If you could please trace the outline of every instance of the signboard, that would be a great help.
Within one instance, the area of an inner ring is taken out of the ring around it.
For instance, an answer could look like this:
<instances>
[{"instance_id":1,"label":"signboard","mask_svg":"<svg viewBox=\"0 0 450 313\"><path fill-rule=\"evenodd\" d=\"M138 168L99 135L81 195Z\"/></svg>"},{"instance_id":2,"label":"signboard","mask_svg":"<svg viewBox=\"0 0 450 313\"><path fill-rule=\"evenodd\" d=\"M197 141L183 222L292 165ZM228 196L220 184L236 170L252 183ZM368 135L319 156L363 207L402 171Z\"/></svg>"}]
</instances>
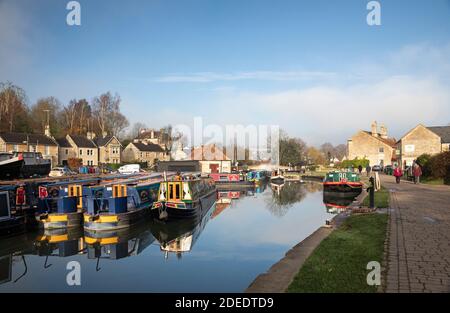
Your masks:
<instances>
[{"instance_id":1,"label":"signboard","mask_svg":"<svg viewBox=\"0 0 450 313\"><path fill-rule=\"evenodd\" d=\"M411 153L415 151L415 145L409 144L411 145L405 145L405 152L407 153Z\"/></svg>"}]
</instances>

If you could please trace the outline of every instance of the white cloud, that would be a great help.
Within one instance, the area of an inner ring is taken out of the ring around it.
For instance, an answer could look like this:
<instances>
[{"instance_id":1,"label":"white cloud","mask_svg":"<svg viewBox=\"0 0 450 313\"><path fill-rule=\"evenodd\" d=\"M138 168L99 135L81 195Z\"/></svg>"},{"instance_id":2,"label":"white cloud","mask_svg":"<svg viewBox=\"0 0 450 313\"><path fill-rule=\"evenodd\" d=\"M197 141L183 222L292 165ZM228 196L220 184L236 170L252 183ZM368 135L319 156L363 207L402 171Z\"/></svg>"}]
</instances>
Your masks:
<instances>
[{"instance_id":1,"label":"white cloud","mask_svg":"<svg viewBox=\"0 0 450 313\"><path fill-rule=\"evenodd\" d=\"M249 72L223 73L207 72L172 74L163 76L156 79L156 82L171 83L178 83L182 82L195 83L206 83L220 81L229 81L252 80L280 81L295 80L309 80L333 78L337 75L332 72L310 71L251 71Z\"/></svg>"}]
</instances>

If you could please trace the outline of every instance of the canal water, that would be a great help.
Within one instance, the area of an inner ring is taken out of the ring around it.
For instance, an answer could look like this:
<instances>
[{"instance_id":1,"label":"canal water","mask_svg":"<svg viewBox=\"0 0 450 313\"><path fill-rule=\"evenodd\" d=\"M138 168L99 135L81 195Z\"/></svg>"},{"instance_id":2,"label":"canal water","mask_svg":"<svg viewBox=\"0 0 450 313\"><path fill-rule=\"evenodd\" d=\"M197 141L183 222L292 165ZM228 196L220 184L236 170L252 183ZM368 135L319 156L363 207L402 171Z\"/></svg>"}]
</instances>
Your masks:
<instances>
[{"instance_id":1,"label":"canal water","mask_svg":"<svg viewBox=\"0 0 450 313\"><path fill-rule=\"evenodd\" d=\"M348 204L323 198L321 183L287 183L280 188L268 185L255 189L240 191L219 192L217 202L199 223L185 221L165 223L151 221L129 230L104 235L100 238L76 229L69 232L31 233L1 240L0 245L0 292L242 292L260 274L265 272L292 247L323 225ZM77 261L80 266L80 285L71 286L67 282L76 263L70 261Z\"/></svg>"}]
</instances>

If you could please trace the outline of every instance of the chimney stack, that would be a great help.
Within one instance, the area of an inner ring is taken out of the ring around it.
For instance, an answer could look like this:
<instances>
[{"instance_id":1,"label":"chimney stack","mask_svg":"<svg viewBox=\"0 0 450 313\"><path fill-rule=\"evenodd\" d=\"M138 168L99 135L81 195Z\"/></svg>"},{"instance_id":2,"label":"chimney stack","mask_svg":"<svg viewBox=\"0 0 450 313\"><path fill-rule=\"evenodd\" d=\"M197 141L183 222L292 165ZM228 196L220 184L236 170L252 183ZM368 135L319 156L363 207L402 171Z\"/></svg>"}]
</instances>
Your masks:
<instances>
[{"instance_id":1,"label":"chimney stack","mask_svg":"<svg viewBox=\"0 0 450 313\"><path fill-rule=\"evenodd\" d=\"M388 134L387 129L383 123L380 128L380 132L381 138L386 139L388 138Z\"/></svg>"},{"instance_id":2,"label":"chimney stack","mask_svg":"<svg viewBox=\"0 0 450 313\"><path fill-rule=\"evenodd\" d=\"M378 128L377 123L378 122L374 121L371 126L371 132L372 136L377 137L378 137Z\"/></svg>"}]
</instances>

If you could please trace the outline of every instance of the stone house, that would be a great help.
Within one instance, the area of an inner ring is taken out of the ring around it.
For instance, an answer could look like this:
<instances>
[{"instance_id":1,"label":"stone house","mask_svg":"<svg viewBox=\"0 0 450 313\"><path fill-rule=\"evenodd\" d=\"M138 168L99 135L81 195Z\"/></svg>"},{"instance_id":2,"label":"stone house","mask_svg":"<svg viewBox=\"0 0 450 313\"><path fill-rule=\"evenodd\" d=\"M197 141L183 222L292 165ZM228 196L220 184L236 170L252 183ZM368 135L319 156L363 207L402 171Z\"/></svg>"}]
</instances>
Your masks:
<instances>
[{"instance_id":1,"label":"stone house","mask_svg":"<svg viewBox=\"0 0 450 313\"><path fill-rule=\"evenodd\" d=\"M190 160L198 160L200 163L200 168L202 173L231 173L232 162L226 155L223 150L219 148L214 144L210 145L204 145L191 149Z\"/></svg>"},{"instance_id":2,"label":"stone house","mask_svg":"<svg viewBox=\"0 0 450 313\"><path fill-rule=\"evenodd\" d=\"M68 160L72 158L75 158L76 156L75 150L66 138L67 137L62 137L64 138L57 138L56 140L58 144L58 146L59 164L64 166L68 166Z\"/></svg>"},{"instance_id":3,"label":"stone house","mask_svg":"<svg viewBox=\"0 0 450 313\"><path fill-rule=\"evenodd\" d=\"M162 129L161 130L147 129L142 129L139 134L133 141L138 142L146 144L152 143L153 144L160 145L164 150L169 145L170 139L170 135Z\"/></svg>"},{"instance_id":4,"label":"stone house","mask_svg":"<svg viewBox=\"0 0 450 313\"><path fill-rule=\"evenodd\" d=\"M371 126L371 131L359 131L347 141L347 157L350 161L356 158L361 159L365 158L369 160L370 166L379 165L383 166L392 165L396 158L396 140L388 136L387 128L382 124L378 130L377 122L373 122Z\"/></svg>"},{"instance_id":5,"label":"stone house","mask_svg":"<svg viewBox=\"0 0 450 313\"><path fill-rule=\"evenodd\" d=\"M124 149L122 153L122 160L125 162L136 162L143 163L143 162L147 163L147 166L150 167L154 165L156 161L161 160L167 160L166 152L160 145L148 142L147 144L145 143L139 142L135 140L127 145Z\"/></svg>"},{"instance_id":6,"label":"stone house","mask_svg":"<svg viewBox=\"0 0 450 313\"><path fill-rule=\"evenodd\" d=\"M396 151L399 162L404 167L412 165L414 160L423 154L427 154L434 155L448 150L450 146L450 126L442 127L427 127L421 124L419 124L404 135L397 143L397 151Z\"/></svg>"},{"instance_id":7,"label":"stone house","mask_svg":"<svg viewBox=\"0 0 450 313\"><path fill-rule=\"evenodd\" d=\"M449 151L450 151L450 126L439 126L435 127L426 127L436 134L441 137L442 152Z\"/></svg>"},{"instance_id":8,"label":"stone house","mask_svg":"<svg viewBox=\"0 0 450 313\"><path fill-rule=\"evenodd\" d=\"M93 166L98 166L98 148L94 142L94 141L87 137L79 135L67 135L65 138L71 146L72 151L70 153L74 158L78 158L82 160L82 165Z\"/></svg>"},{"instance_id":9,"label":"stone house","mask_svg":"<svg viewBox=\"0 0 450 313\"><path fill-rule=\"evenodd\" d=\"M40 152L45 159L50 159L51 161L52 167L57 165L59 161L58 156L58 145L54 138L50 136L42 134L32 134L12 132L6 132L4 133L0 133L0 152Z\"/></svg>"},{"instance_id":10,"label":"stone house","mask_svg":"<svg viewBox=\"0 0 450 313\"><path fill-rule=\"evenodd\" d=\"M98 148L99 160L99 164L121 164L121 154L122 146L119 140L115 136L111 135L105 135L106 136L95 138L94 141Z\"/></svg>"}]
</instances>

